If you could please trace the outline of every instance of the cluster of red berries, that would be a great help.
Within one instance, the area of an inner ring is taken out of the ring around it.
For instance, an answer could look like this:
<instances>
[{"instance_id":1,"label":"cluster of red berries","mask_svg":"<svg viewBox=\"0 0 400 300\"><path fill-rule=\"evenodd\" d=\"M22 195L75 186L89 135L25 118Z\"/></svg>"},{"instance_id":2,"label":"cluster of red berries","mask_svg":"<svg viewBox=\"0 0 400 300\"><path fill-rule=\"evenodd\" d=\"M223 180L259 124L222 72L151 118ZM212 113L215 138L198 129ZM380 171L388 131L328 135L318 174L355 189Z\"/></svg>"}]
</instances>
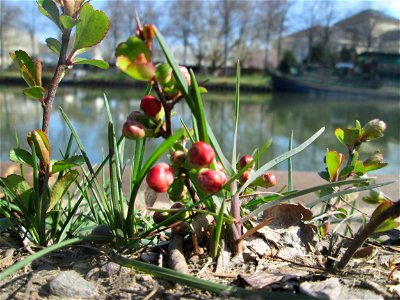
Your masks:
<instances>
[{"instance_id":1,"label":"cluster of red berries","mask_svg":"<svg viewBox=\"0 0 400 300\"><path fill-rule=\"evenodd\" d=\"M255 164L252 156L248 155L243 155L240 159L237 165L238 170L239 169L243 168L249 164L250 164L249 168L241 175L240 181L242 184L249 180L250 178L254 173ZM277 184L277 180L276 176L272 173L270 172L266 172L252 182L253 187L254 186L260 186L266 188L272 187L276 185Z\"/></svg>"},{"instance_id":2,"label":"cluster of red berries","mask_svg":"<svg viewBox=\"0 0 400 300\"><path fill-rule=\"evenodd\" d=\"M124 137L128 139L137 140L146 137L152 137L157 134L160 129L165 115L165 112L161 102L153 96L149 95L144 97L141 101L140 107L143 112L139 111L133 111L127 118L124 124L122 129L122 133Z\"/></svg>"},{"instance_id":3,"label":"cluster of red berries","mask_svg":"<svg viewBox=\"0 0 400 300\"><path fill-rule=\"evenodd\" d=\"M209 168L215 158L215 153L212 147L204 142L201 141L194 143L187 153L181 150L177 150L171 154L172 165L176 167L178 173L180 168L187 168L194 171L197 175L195 180L197 186L202 192L210 194L218 192L226 182L227 178L222 168L220 167L216 170ZM173 167L165 163L159 163L152 168L147 174L146 181L150 188L157 192L165 192L172 190L174 196L182 193L182 190L188 192L180 185L173 189L169 187L173 187L174 179L174 171ZM175 174L178 177L183 174Z\"/></svg>"},{"instance_id":4,"label":"cluster of red berries","mask_svg":"<svg viewBox=\"0 0 400 300\"><path fill-rule=\"evenodd\" d=\"M163 162L156 164L148 173L146 179L148 186L157 192L168 192L169 198L175 202L170 209L184 209L185 205L181 201L185 202L189 197L187 188L184 182L190 172L191 175L189 179L193 181L198 189L202 192L208 194L212 194L220 191L227 181L222 165L217 162L217 171L210 168L215 159L215 153L212 147L204 142L200 141L193 144L188 151L184 149L175 151L171 154L170 158L172 166ZM154 212L153 218L155 223L159 223L172 216L177 212ZM187 220L173 227L172 229L175 234L184 233L188 230ZM184 220L188 217L187 213L181 215L180 220Z\"/></svg>"}]
</instances>

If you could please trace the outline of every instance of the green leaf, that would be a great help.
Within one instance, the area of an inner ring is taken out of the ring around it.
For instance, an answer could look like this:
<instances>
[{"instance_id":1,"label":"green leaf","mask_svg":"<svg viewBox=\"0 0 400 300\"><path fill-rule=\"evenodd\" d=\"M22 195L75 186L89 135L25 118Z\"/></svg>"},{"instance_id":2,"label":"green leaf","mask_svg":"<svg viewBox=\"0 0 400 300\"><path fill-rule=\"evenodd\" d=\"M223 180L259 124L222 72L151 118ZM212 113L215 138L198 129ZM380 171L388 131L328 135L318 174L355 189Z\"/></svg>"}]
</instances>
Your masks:
<instances>
[{"instance_id":1,"label":"green leaf","mask_svg":"<svg viewBox=\"0 0 400 300\"><path fill-rule=\"evenodd\" d=\"M47 47L56 54L59 55L61 50L61 42L54 38L47 38L46 41Z\"/></svg>"},{"instance_id":2,"label":"green leaf","mask_svg":"<svg viewBox=\"0 0 400 300\"><path fill-rule=\"evenodd\" d=\"M345 141L344 140L344 131L340 128L335 129L335 133L334 131L336 137L339 141L340 142L345 145L346 145Z\"/></svg>"},{"instance_id":3,"label":"green leaf","mask_svg":"<svg viewBox=\"0 0 400 300\"><path fill-rule=\"evenodd\" d=\"M90 4L86 2L80 9L79 18L79 22L76 27L76 32L75 39L73 47L73 51L83 48L91 47L99 43L104 38L108 31L109 27L109 22L108 18L105 13L99 10L94 10Z\"/></svg>"},{"instance_id":4,"label":"green leaf","mask_svg":"<svg viewBox=\"0 0 400 300\"><path fill-rule=\"evenodd\" d=\"M78 24L80 20L79 19L77 20L67 15L61 15L60 18L60 22L65 29L71 29Z\"/></svg>"},{"instance_id":5,"label":"green leaf","mask_svg":"<svg viewBox=\"0 0 400 300\"><path fill-rule=\"evenodd\" d=\"M343 156L342 154L337 152L338 151L327 151L326 156L326 162L327 168L329 173L330 181L335 181L340 167L343 162Z\"/></svg>"},{"instance_id":6,"label":"green leaf","mask_svg":"<svg viewBox=\"0 0 400 300\"><path fill-rule=\"evenodd\" d=\"M10 151L10 153L9 157L11 161L21 164L33 166L33 162L31 153L23 149L19 148L15 148Z\"/></svg>"},{"instance_id":7,"label":"green leaf","mask_svg":"<svg viewBox=\"0 0 400 300\"><path fill-rule=\"evenodd\" d=\"M131 77L137 80L145 81L149 81L154 76L155 72L155 67L152 63L146 62L141 62L131 61L128 57L124 56L118 56L116 60L116 64L123 72L127 74Z\"/></svg>"},{"instance_id":8,"label":"green leaf","mask_svg":"<svg viewBox=\"0 0 400 300\"><path fill-rule=\"evenodd\" d=\"M192 70L190 70L191 82L192 83L190 87L190 94L192 98L195 109L191 111L195 114L197 123L197 127L199 131L199 136L200 140L206 142L204 143L209 143L209 139L207 131L206 117L205 117L203 105L198 86L195 76Z\"/></svg>"},{"instance_id":9,"label":"green leaf","mask_svg":"<svg viewBox=\"0 0 400 300\"><path fill-rule=\"evenodd\" d=\"M334 212L335 217L340 218L338 219L343 219L347 217L348 216L348 212L343 208L338 208L337 211Z\"/></svg>"},{"instance_id":10,"label":"green leaf","mask_svg":"<svg viewBox=\"0 0 400 300\"><path fill-rule=\"evenodd\" d=\"M48 139L46 135L42 130L38 129L28 133L27 138L29 144L31 148L34 147L35 149L36 154L40 160L40 161L46 165L50 165L50 147Z\"/></svg>"},{"instance_id":11,"label":"green leaf","mask_svg":"<svg viewBox=\"0 0 400 300\"><path fill-rule=\"evenodd\" d=\"M379 233L391 230L392 229L399 228L400 224L400 222L398 222L394 219L387 219L379 226L378 227L374 232L375 233Z\"/></svg>"},{"instance_id":12,"label":"green leaf","mask_svg":"<svg viewBox=\"0 0 400 300\"><path fill-rule=\"evenodd\" d=\"M347 146L352 148L356 141L359 137L361 133L360 130L356 129L345 129L344 132L344 141Z\"/></svg>"},{"instance_id":13,"label":"green leaf","mask_svg":"<svg viewBox=\"0 0 400 300\"><path fill-rule=\"evenodd\" d=\"M23 90L23 93L24 95L33 99L39 100L43 99L45 91L43 87L41 86L33 86Z\"/></svg>"},{"instance_id":14,"label":"green leaf","mask_svg":"<svg viewBox=\"0 0 400 300\"><path fill-rule=\"evenodd\" d=\"M373 163L366 165L364 165L364 169L365 173L376 170L380 169L388 165L388 163L383 163L375 162L377 163Z\"/></svg>"},{"instance_id":15,"label":"green leaf","mask_svg":"<svg viewBox=\"0 0 400 300\"><path fill-rule=\"evenodd\" d=\"M26 52L22 50L18 50L13 53L10 53L10 57L11 57L14 63L20 71L22 77L28 85L29 86L33 86L37 85L35 81L35 68L34 63L32 59Z\"/></svg>"},{"instance_id":16,"label":"green leaf","mask_svg":"<svg viewBox=\"0 0 400 300\"><path fill-rule=\"evenodd\" d=\"M109 68L109 64L105 61L96 59L90 59L76 58L74 62L74 64L89 65L91 65L97 67L101 69L107 69Z\"/></svg>"},{"instance_id":17,"label":"green leaf","mask_svg":"<svg viewBox=\"0 0 400 300\"><path fill-rule=\"evenodd\" d=\"M145 43L139 38L135 36L133 36L128 38L126 42L120 43L117 47L115 51L115 57L124 56L130 59L128 60L135 61L141 53L142 54L143 54L148 62L150 61L151 55L150 51L147 47Z\"/></svg>"},{"instance_id":18,"label":"green leaf","mask_svg":"<svg viewBox=\"0 0 400 300\"><path fill-rule=\"evenodd\" d=\"M54 207L62 198L72 183L75 181L79 174L77 170L72 170L59 179L52 188L50 196L50 201L49 205L47 209L47 213L51 211Z\"/></svg>"},{"instance_id":19,"label":"green leaf","mask_svg":"<svg viewBox=\"0 0 400 300\"><path fill-rule=\"evenodd\" d=\"M52 174L56 173L70 169L70 168L82 165L85 161L82 155L76 155L71 157L70 157L67 159L58 161L53 164L51 171Z\"/></svg>"},{"instance_id":20,"label":"green leaf","mask_svg":"<svg viewBox=\"0 0 400 300\"><path fill-rule=\"evenodd\" d=\"M15 174L11 174L5 178L1 178L1 181L8 190L12 193L14 197L13 201L18 205L17 203L24 206L20 208L23 209L28 209L30 198L32 193L32 189L28 182L21 176Z\"/></svg>"},{"instance_id":21,"label":"green leaf","mask_svg":"<svg viewBox=\"0 0 400 300\"><path fill-rule=\"evenodd\" d=\"M58 7L54 1L52 0L36 0L38 7L40 12L47 17L53 22L61 29L59 18L60 15Z\"/></svg>"},{"instance_id":22,"label":"green leaf","mask_svg":"<svg viewBox=\"0 0 400 300\"><path fill-rule=\"evenodd\" d=\"M361 176L365 174L366 173L365 170L363 163L359 160L355 162L354 168L353 172L359 176Z\"/></svg>"}]
</instances>

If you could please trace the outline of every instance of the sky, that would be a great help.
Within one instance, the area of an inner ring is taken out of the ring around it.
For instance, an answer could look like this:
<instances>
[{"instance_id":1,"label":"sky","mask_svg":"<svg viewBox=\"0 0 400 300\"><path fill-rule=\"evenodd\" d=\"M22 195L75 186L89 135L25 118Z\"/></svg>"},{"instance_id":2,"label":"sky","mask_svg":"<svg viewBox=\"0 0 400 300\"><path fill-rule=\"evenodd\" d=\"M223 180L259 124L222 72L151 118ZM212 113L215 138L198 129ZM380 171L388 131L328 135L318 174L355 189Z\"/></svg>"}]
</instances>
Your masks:
<instances>
[{"instance_id":1,"label":"sky","mask_svg":"<svg viewBox=\"0 0 400 300\"><path fill-rule=\"evenodd\" d=\"M370 8L380 10L389 15L396 17L400 19L400 0L332 0L338 2L340 10L343 14L343 18L348 17L350 12L356 12L361 10ZM57 32L53 30L50 22L42 22L43 24L47 24L49 26L42 26L41 30L39 30L39 35L38 37L41 42L44 42L45 38L52 36ZM302 2L312 1L314 0L293 0L294 4L292 10L293 14L296 14L296 10L297 11L301 12ZM14 5L18 5L22 6L28 2L32 5L34 4L35 0L0 0L1 1L6 1ZM91 0L92 5L97 9L102 9L104 5L107 1L114 1L112 0ZM154 0L160 2L168 2L168 0ZM252 0L255 1L269 1L267 0ZM297 31L296 27L295 29L291 31ZM197 1L203 1L201 0L194 0ZM304 28L298 28L299 30ZM186 1L188 0L181 0Z\"/></svg>"}]
</instances>

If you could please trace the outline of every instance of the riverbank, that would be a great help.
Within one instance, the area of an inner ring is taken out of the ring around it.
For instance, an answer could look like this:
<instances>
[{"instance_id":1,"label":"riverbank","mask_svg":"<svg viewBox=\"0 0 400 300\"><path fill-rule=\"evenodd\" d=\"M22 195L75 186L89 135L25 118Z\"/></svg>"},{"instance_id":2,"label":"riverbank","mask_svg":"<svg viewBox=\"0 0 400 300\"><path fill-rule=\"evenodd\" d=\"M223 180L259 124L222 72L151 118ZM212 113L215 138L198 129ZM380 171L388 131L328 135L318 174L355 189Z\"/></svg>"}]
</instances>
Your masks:
<instances>
[{"instance_id":1,"label":"riverbank","mask_svg":"<svg viewBox=\"0 0 400 300\"><path fill-rule=\"evenodd\" d=\"M110 70L99 72L90 72L83 70L78 70L76 72L66 76L59 86L95 87L105 87L109 88L116 87L131 87L146 88L146 82L137 81L132 79L119 71ZM215 92L235 91L236 78L233 76L209 76L200 74L196 77L200 85L205 87L207 90ZM270 80L269 76L245 75L241 77L241 92L258 93L266 93L271 92ZM3 71L0 75L0 85L25 85L25 83L22 79L17 71ZM44 72L43 77L44 87L50 80L52 75L48 72Z\"/></svg>"}]
</instances>

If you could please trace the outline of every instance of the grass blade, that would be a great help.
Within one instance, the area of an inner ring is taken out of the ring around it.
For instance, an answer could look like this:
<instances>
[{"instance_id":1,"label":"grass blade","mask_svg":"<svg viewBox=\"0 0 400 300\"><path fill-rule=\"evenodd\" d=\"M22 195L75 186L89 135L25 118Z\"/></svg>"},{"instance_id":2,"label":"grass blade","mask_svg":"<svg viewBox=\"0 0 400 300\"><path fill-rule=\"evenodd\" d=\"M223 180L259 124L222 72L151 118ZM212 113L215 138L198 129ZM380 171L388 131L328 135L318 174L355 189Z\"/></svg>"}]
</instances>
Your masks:
<instances>
[{"instance_id":1,"label":"grass blade","mask_svg":"<svg viewBox=\"0 0 400 300\"><path fill-rule=\"evenodd\" d=\"M239 60L237 64L236 83L235 104L234 125L234 132L233 141L232 154L231 165L234 171L236 172L236 167L235 167L237 160L237 133L238 129L239 113L239 108L240 88L240 67Z\"/></svg>"},{"instance_id":2,"label":"grass blade","mask_svg":"<svg viewBox=\"0 0 400 300\"><path fill-rule=\"evenodd\" d=\"M324 132L325 128L326 127L323 127L312 136L300 145L297 147L279 156L265 164L261 167L251 176L249 180L247 180L239 190L238 194L239 193L243 192L245 188L247 188L253 181L264 173L268 170L292 156L300 152L310 145L313 142Z\"/></svg>"},{"instance_id":3,"label":"grass blade","mask_svg":"<svg viewBox=\"0 0 400 300\"><path fill-rule=\"evenodd\" d=\"M288 200L291 199L328 188L337 187L345 185L352 185L354 184L365 183L374 179L372 178L361 178L351 180L341 181L330 183L312 187L301 191L293 192L292 193L274 201L263 204L243 218L242 219L242 223L257 215L266 209ZM332 197L343 195L374 188L380 186L388 185L394 182L394 181L379 184L371 185L365 187L354 189L350 189L324 196L312 202L307 204L306 207L311 207L321 202L329 199Z\"/></svg>"},{"instance_id":4,"label":"grass blade","mask_svg":"<svg viewBox=\"0 0 400 300\"><path fill-rule=\"evenodd\" d=\"M292 157L289 157L288 160L288 190L290 193L293 189L293 184L292 163ZM293 129L291 132L288 149L289 153L293 148L292 149L293 144Z\"/></svg>"}]
</instances>

